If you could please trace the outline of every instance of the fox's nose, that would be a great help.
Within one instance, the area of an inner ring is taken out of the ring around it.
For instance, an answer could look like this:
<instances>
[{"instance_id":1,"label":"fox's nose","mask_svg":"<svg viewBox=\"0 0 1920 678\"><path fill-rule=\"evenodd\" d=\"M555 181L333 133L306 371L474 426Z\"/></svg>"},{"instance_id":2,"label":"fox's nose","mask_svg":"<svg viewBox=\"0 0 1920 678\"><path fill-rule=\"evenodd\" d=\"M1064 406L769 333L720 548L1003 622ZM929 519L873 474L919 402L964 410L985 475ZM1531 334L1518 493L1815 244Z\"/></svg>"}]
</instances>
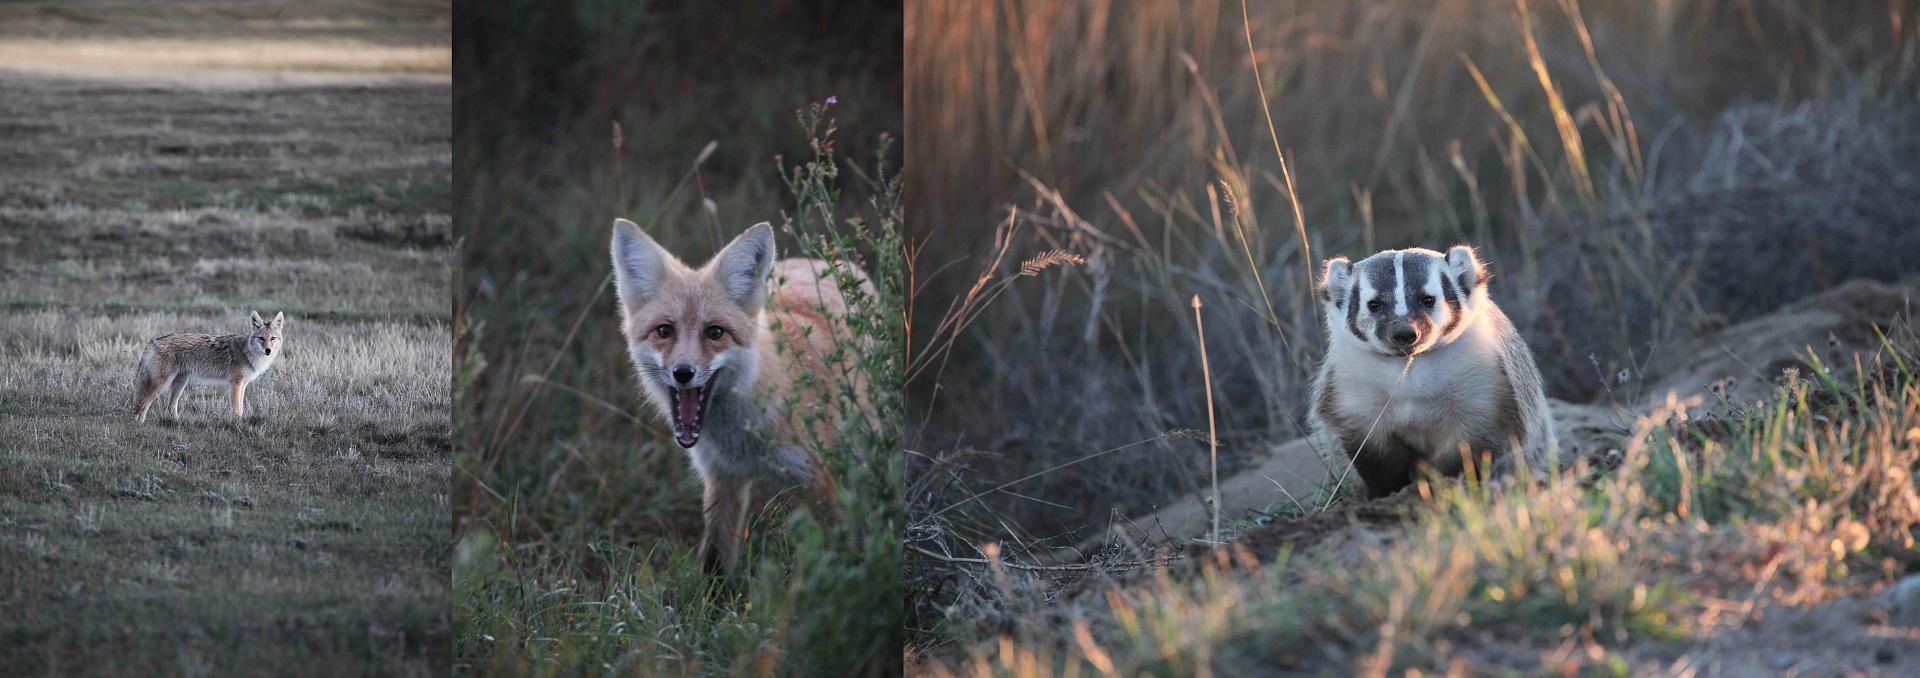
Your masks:
<instances>
[{"instance_id":1,"label":"fox's nose","mask_svg":"<svg viewBox=\"0 0 1920 678\"><path fill-rule=\"evenodd\" d=\"M675 380L682 385L687 384L694 378L695 374L694 370L688 365L682 364L674 368L672 373Z\"/></svg>"},{"instance_id":2,"label":"fox's nose","mask_svg":"<svg viewBox=\"0 0 1920 678\"><path fill-rule=\"evenodd\" d=\"M1393 331L1390 337L1391 341L1398 346L1407 346L1416 342L1418 338L1418 334L1416 330L1411 327L1404 327Z\"/></svg>"}]
</instances>

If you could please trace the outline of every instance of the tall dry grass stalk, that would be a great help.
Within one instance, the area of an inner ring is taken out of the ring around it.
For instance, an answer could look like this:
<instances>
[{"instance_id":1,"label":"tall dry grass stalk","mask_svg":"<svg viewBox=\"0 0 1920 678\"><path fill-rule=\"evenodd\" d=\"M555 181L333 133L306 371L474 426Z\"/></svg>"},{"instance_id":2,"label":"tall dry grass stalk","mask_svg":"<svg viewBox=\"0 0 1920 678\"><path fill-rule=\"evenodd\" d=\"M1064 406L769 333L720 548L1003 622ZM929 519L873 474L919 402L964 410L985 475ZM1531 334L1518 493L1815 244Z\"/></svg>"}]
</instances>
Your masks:
<instances>
[{"instance_id":1,"label":"tall dry grass stalk","mask_svg":"<svg viewBox=\"0 0 1920 678\"><path fill-rule=\"evenodd\" d=\"M1220 500L1218 466L1218 433L1214 415L1212 376L1210 362L1207 358L1204 322L1201 313L1202 303L1199 296L1195 295L1192 300L1206 392L1208 419L1208 435L1210 474L1210 485L1212 489L1210 539L1216 543L1220 543Z\"/></svg>"}]
</instances>

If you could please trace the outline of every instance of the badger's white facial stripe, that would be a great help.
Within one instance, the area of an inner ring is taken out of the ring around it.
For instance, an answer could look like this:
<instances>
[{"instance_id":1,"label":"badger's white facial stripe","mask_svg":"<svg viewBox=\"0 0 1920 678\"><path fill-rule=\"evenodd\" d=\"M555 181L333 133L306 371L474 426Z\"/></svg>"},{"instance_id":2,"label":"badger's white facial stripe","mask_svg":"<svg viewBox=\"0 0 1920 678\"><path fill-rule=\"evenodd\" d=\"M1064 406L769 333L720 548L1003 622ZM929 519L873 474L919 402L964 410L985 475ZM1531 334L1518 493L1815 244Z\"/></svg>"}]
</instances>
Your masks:
<instances>
[{"instance_id":1,"label":"badger's white facial stripe","mask_svg":"<svg viewBox=\"0 0 1920 678\"><path fill-rule=\"evenodd\" d=\"M1350 332L1362 342L1370 344L1374 322L1372 312L1367 309L1367 304L1374 299L1376 294L1371 276L1357 276L1348 310L1348 324Z\"/></svg>"},{"instance_id":2,"label":"badger's white facial stripe","mask_svg":"<svg viewBox=\"0 0 1920 678\"><path fill-rule=\"evenodd\" d=\"M1395 315L1403 317L1410 313L1407 304L1407 295L1405 290L1406 280L1404 265L1405 251L1395 253L1394 262L1395 283L1394 290L1394 304Z\"/></svg>"}]
</instances>

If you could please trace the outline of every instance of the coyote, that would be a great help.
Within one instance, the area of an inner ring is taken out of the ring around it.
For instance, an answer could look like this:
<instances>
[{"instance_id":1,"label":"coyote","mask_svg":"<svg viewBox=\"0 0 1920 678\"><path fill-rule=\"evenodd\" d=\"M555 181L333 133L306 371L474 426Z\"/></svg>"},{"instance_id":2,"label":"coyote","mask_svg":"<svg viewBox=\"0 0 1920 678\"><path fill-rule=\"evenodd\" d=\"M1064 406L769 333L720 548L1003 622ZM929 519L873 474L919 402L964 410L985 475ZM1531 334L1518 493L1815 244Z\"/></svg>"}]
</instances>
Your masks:
<instances>
[{"instance_id":1,"label":"coyote","mask_svg":"<svg viewBox=\"0 0 1920 678\"><path fill-rule=\"evenodd\" d=\"M263 321L258 312L251 312L252 333L221 336L191 333L168 334L150 341L139 362L136 373L133 406L136 422L144 422L147 410L163 391L171 390L170 410L177 421L183 392L189 384L222 384L230 386L232 410L235 417L244 416L244 398L247 385L270 368L280 347L285 320L284 313L277 313L271 321Z\"/></svg>"},{"instance_id":2,"label":"coyote","mask_svg":"<svg viewBox=\"0 0 1920 678\"><path fill-rule=\"evenodd\" d=\"M828 364L849 309L826 261L810 259L776 260L773 229L764 222L747 229L699 269L688 267L625 218L614 223L611 248L624 334L643 394L667 423L704 484L704 527L698 554L706 570L732 575L748 521L773 497L795 488L823 515L832 516L835 484L817 451L800 443L810 431L822 444L831 445L844 407L833 407L836 396L850 386L858 399L859 416L872 417L866 375ZM852 270L865 294L875 293L864 272ZM814 375L801 394L802 375ZM804 412L787 412L789 402Z\"/></svg>"}]
</instances>

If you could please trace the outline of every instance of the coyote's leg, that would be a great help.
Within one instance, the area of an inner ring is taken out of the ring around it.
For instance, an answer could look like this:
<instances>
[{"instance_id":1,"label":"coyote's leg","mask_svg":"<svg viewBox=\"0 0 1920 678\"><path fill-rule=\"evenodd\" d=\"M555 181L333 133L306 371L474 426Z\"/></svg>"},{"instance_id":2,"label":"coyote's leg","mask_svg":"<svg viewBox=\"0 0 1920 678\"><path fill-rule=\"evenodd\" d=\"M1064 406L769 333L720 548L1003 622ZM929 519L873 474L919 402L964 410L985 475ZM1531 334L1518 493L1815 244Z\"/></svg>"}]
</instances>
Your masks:
<instances>
[{"instance_id":1,"label":"coyote's leg","mask_svg":"<svg viewBox=\"0 0 1920 678\"><path fill-rule=\"evenodd\" d=\"M244 417L244 401L246 386L246 381L236 379L231 382L231 389L232 412L235 417Z\"/></svg>"},{"instance_id":2,"label":"coyote's leg","mask_svg":"<svg viewBox=\"0 0 1920 678\"><path fill-rule=\"evenodd\" d=\"M750 491L750 483L735 487L711 481L704 485L704 530L698 553L704 569L710 573L733 574L738 554L743 526L741 521L746 517L743 504Z\"/></svg>"},{"instance_id":3,"label":"coyote's leg","mask_svg":"<svg viewBox=\"0 0 1920 678\"><path fill-rule=\"evenodd\" d=\"M137 423L143 423L147 412L150 406L158 397L164 389L168 379L162 377L143 373L138 378L133 409Z\"/></svg>"},{"instance_id":4,"label":"coyote's leg","mask_svg":"<svg viewBox=\"0 0 1920 678\"><path fill-rule=\"evenodd\" d=\"M173 378L171 386L170 406L173 419L178 420L180 416L180 405L183 398L183 394L189 382L188 375L183 372Z\"/></svg>"}]
</instances>

